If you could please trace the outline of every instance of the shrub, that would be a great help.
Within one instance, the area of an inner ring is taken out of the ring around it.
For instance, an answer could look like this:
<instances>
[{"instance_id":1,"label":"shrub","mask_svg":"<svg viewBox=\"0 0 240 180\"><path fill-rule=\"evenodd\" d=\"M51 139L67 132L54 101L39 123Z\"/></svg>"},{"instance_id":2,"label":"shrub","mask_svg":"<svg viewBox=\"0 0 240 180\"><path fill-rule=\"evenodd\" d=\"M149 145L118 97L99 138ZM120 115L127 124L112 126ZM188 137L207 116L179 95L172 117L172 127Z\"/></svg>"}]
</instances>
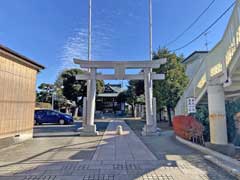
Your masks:
<instances>
[{"instance_id":1,"label":"shrub","mask_svg":"<svg viewBox=\"0 0 240 180\"><path fill-rule=\"evenodd\" d=\"M234 143L236 145L240 145L239 135L236 134L235 120L235 116L240 110L240 100L236 100L234 101L227 101L226 104L226 111L227 117L226 115L227 121L227 125L228 137L228 141Z\"/></svg>"},{"instance_id":2,"label":"shrub","mask_svg":"<svg viewBox=\"0 0 240 180\"><path fill-rule=\"evenodd\" d=\"M202 138L203 134L203 129L204 129L202 125L193 117L189 116L175 116L173 120L173 128L176 134L177 135L187 140L200 139Z\"/></svg>"},{"instance_id":3,"label":"shrub","mask_svg":"<svg viewBox=\"0 0 240 180\"><path fill-rule=\"evenodd\" d=\"M209 115L208 106L206 105L200 105L202 106L198 106L197 109L197 113L193 115L199 122L203 125L204 129L203 133L204 141L209 142L210 140L210 134L209 119Z\"/></svg>"},{"instance_id":4,"label":"shrub","mask_svg":"<svg viewBox=\"0 0 240 180\"><path fill-rule=\"evenodd\" d=\"M236 133L235 120L234 116L240 111L240 100L238 99L239 100L230 101L226 101L226 112L227 126L228 140L229 142L239 146L240 144L240 135L237 135ZM193 115L204 127L203 136L205 141L209 142L210 140L210 136L209 117L208 106L206 105L202 105L197 107L197 113Z\"/></svg>"}]
</instances>

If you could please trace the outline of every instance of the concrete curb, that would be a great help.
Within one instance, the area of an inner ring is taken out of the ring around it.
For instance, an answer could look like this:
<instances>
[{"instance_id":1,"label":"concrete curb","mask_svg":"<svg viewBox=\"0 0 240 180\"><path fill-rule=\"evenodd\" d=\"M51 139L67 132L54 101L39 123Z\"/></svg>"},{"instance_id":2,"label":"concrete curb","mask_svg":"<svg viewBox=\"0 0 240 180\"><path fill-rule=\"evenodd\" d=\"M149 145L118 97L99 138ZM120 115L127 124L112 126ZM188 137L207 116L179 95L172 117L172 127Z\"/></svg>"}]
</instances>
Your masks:
<instances>
[{"instance_id":1,"label":"concrete curb","mask_svg":"<svg viewBox=\"0 0 240 180\"><path fill-rule=\"evenodd\" d=\"M204 158L209 161L218 166L226 171L230 174L234 176L235 177L240 180L240 168L237 169L237 168L230 164L225 161L222 161L212 156L206 155L205 154Z\"/></svg>"},{"instance_id":2,"label":"concrete curb","mask_svg":"<svg viewBox=\"0 0 240 180\"><path fill-rule=\"evenodd\" d=\"M213 163L226 171L239 179L240 179L240 162L230 157L220 153L212 150L208 148L193 143L182 138L178 136L176 136L176 139L180 142L186 145L203 153L204 154L208 154L204 156L205 159Z\"/></svg>"}]
</instances>

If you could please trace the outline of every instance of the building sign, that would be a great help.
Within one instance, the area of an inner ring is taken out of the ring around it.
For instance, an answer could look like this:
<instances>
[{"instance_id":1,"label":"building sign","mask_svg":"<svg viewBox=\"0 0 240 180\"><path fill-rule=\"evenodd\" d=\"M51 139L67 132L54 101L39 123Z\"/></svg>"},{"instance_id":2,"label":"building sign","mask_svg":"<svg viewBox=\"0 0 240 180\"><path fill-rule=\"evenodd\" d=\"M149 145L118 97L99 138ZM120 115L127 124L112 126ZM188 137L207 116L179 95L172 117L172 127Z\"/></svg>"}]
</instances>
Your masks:
<instances>
[{"instance_id":1,"label":"building sign","mask_svg":"<svg viewBox=\"0 0 240 180\"><path fill-rule=\"evenodd\" d=\"M187 108L188 114L192 113L196 113L196 104L195 97L188 97L187 100Z\"/></svg>"}]
</instances>

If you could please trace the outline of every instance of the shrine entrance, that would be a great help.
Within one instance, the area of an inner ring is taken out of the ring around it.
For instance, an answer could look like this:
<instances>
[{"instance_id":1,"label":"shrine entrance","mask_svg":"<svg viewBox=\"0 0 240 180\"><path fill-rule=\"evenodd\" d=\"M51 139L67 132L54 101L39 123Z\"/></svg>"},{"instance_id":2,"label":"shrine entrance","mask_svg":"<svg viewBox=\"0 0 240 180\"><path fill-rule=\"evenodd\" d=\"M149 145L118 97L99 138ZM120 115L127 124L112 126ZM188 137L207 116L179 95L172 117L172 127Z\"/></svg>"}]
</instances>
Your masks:
<instances>
[{"instance_id":1,"label":"shrine entrance","mask_svg":"<svg viewBox=\"0 0 240 180\"><path fill-rule=\"evenodd\" d=\"M152 69L159 68L161 64L165 64L167 59L162 59L151 61L90 61L84 60L74 59L74 63L80 65L81 69L82 67L90 70L84 74L78 75L76 77L77 80L88 80L87 86L88 86L87 94L87 98L85 98L83 108L83 126L80 130L80 135L85 136L89 136L98 135L98 132L96 130L96 126L94 123L95 116L96 96L96 80L144 80L145 99L146 113L146 124L143 129L142 135L146 136L151 135L158 135L156 123L156 100L153 96L153 87L152 80L163 80L166 76L163 74L157 74L151 71ZM114 75L104 74L97 74L97 69L114 69ZM126 74L126 69L143 69L143 72L136 74Z\"/></svg>"}]
</instances>

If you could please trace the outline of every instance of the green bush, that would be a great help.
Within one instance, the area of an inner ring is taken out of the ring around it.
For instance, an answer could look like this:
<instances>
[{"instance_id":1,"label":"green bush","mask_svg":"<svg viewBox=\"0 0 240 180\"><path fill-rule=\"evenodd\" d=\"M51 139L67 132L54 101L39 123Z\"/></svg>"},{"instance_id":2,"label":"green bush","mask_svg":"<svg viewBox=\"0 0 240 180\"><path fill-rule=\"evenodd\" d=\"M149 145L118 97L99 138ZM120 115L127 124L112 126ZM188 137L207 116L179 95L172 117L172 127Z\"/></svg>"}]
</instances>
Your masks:
<instances>
[{"instance_id":1,"label":"green bush","mask_svg":"<svg viewBox=\"0 0 240 180\"><path fill-rule=\"evenodd\" d=\"M227 121L228 137L229 142L231 142L235 144L236 145L240 145L240 140L237 134L236 133L235 121L234 117L240 110L240 100L236 100L234 101L226 101L226 109L227 117L226 115Z\"/></svg>"},{"instance_id":2,"label":"green bush","mask_svg":"<svg viewBox=\"0 0 240 180\"><path fill-rule=\"evenodd\" d=\"M234 117L236 114L236 113L240 112L240 98L239 100L231 101L226 101L226 112L227 126L228 140L229 142L239 146L240 144L240 135L237 135L236 132L235 121ZM193 116L200 122L201 122L204 127L204 140L206 141L210 141L210 133L209 120L208 116L209 116L208 110L208 106L206 105L201 105L197 107L197 113Z\"/></svg>"},{"instance_id":3,"label":"green bush","mask_svg":"<svg viewBox=\"0 0 240 180\"><path fill-rule=\"evenodd\" d=\"M208 106L206 105L199 105L197 108L197 112L194 116L204 127L203 138L204 136L204 141L205 141L209 142L210 140L210 135L209 120L208 115L209 117L208 112Z\"/></svg>"}]
</instances>

